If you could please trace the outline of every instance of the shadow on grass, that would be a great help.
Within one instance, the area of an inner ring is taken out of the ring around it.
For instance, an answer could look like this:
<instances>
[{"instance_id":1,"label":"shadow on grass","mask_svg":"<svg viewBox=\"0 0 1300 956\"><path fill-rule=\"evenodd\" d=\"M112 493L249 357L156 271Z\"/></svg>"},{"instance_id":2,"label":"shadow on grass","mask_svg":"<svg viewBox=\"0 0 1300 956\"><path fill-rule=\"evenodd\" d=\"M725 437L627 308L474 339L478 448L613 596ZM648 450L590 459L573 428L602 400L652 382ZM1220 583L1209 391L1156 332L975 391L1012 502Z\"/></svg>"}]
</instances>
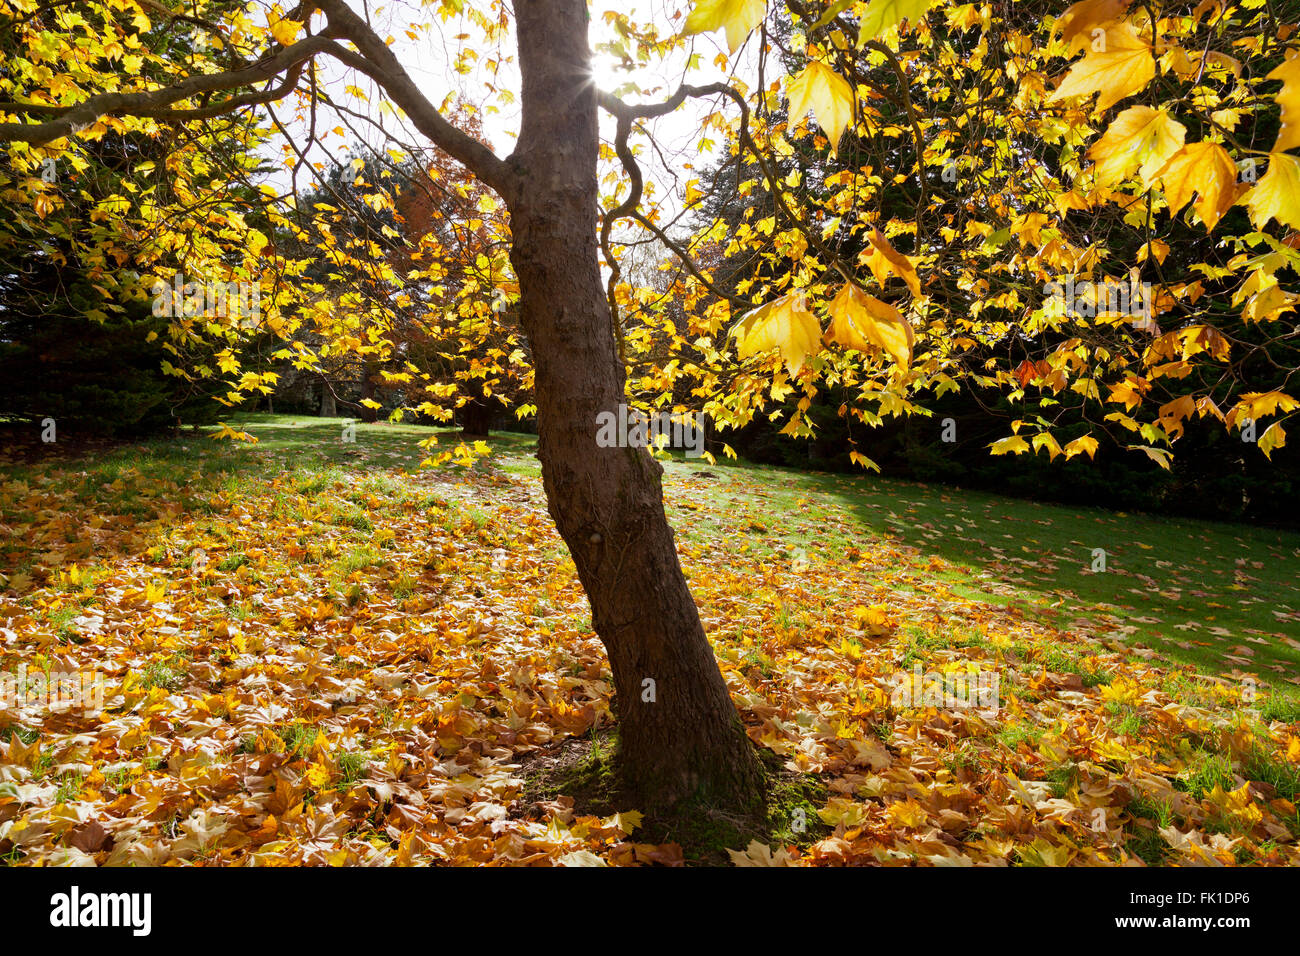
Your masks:
<instances>
[{"instance_id":1,"label":"shadow on grass","mask_svg":"<svg viewBox=\"0 0 1300 956\"><path fill-rule=\"evenodd\" d=\"M715 476L708 493L733 518L738 504L749 501L761 506L753 513L764 521L752 546L779 555L794 548L837 557L886 541L910 546L953 563L956 572L929 572L966 597L1020 608L1027 615L1065 629L1077 618L1095 623L1103 613L1116 618L1112 637L1131 644L1144 642L1170 659L1212 672L1253 671L1269 682L1300 677L1300 534L1276 529L1048 504L953 488L860 475L808 473L786 468L720 461L714 466L678 460L667 465L671 474L686 476L704 470ZM1092 571L1097 548L1105 552L1105 572Z\"/></svg>"},{"instance_id":2,"label":"shadow on grass","mask_svg":"<svg viewBox=\"0 0 1300 956\"><path fill-rule=\"evenodd\" d=\"M1271 529L1039 503L965 490L858 475L808 473L786 468L720 461L715 465L678 459L665 463L670 476L712 475L705 493L728 521L749 512L754 518L750 547L779 557L795 547L836 557L888 540L949 561L956 571L926 571L966 597L1017 606L1026 614L1057 626L1113 615L1116 639L1149 645L1170 659L1213 672L1249 670L1270 683L1300 676L1300 533ZM453 448L461 439L456 429L255 413L230 420L260 439L256 444L211 440L215 429L184 430L179 437L91 448L48 446L33 453L33 460L0 462L0 523L16 531L0 544L0 573L27 573L43 552L64 563L120 555L124 548L97 555L105 538L96 531L101 522L141 526L213 510L250 480L298 468L321 475L339 471L417 471L431 452L419 443L436 436L439 448ZM503 432L491 437L492 457L472 467L532 477L539 473L535 436ZM736 533L701 512L693 530L724 541ZM23 532L38 513L51 533L39 541ZM1096 549L1105 552L1106 571L1092 571ZM454 475L462 466L442 465Z\"/></svg>"},{"instance_id":3,"label":"shadow on grass","mask_svg":"<svg viewBox=\"0 0 1300 956\"><path fill-rule=\"evenodd\" d=\"M250 483L289 472L303 477L295 487L305 493L330 484L332 474L402 471L416 473L430 453L419 443L436 435L441 447L455 447L459 432L416 425L364 424L351 420L250 414L230 421L235 430L243 428L260 440L255 443L215 439L216 427L185 428L176 436L141 441L35 445L0 460L0 525L9 531L0 542L0 573L21 585L40 582L48 570L76 563L107 563L140 554L161 529L197 517L216 514L235 502ZM494 456L471 467L536 474L535 436L505 433L489 440ZM465 467L448 463L438 467L448 474L464 473Z\"/></svg>"}]
</instances>

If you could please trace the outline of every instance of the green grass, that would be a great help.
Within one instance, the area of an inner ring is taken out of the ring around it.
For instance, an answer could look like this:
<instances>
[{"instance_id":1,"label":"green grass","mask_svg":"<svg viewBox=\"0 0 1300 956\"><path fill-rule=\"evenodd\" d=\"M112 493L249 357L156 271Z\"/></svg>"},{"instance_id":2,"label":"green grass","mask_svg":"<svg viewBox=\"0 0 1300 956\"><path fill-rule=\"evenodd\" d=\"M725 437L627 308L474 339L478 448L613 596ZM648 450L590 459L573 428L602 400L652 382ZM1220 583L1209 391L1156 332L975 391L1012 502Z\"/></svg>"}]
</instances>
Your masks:
<instances>
[{"instance_id":1,"label":"green grass","mask_svg":"<svg viewBox=\"0 0 1300 956\"><path fill-rule=\"evenodd\" d=\"M355 572L383 563L383 558L377 551L367 546L362 546L354 549L342 557L336 564L336 571L340 577L345 577Z\"/></svg>"},{"instance_id":2,"label":"green grass","mask_svg":"<svg viewBox=\"0 0 1300 956\"><path fill-rule=\"evenodd\" d=\"M66 605L48 613L47 618L54 629L59 640L64 641L71 639L74 635L72 621L82 612L79 605Z\"/></svg>"},{"instance_id":3,"label":"green grass","mask_svg":"<svg viewBox=\"0 0 1300 956\"><path fill-rule=\"evenodd\" d=\"M1169 853L1168 845L1159 833L1159 829L1173 826L1175 822L1170 805L1166 802L1158 802L1147 796L1141 795L1131 801L1127 808L1131 817L1126 829L1125 847L1149 866L1161 866Z\"/></svg>"},{"instance_id":4,"label":"green grass","mask_svg":"<svg viewBox=\"0 0 1300 956\"><path fill-rule=\"evenodd\" d=\"M55 804L72 802L78 798L84 786L84 780L80 774L70 773L58 778L58 788L55 798Z\"/></svg>"},{"instance_id":5,"label":"green grass","mask_svg":"<svg viewBox=\"0 0 1300 956\"><path fill-rule=\"evenodd\" d=\"M235 416L230 423L248 431L259 439L256 445L244 447L258 455L297 462L305 468L309 462L314 470L326 464L348 469L359 463L415 471L431 451L417 444L436 434L439 444L433 451L452 448L460 440L458 429L388 422L367 424L344 418L326 419L301 416L255 414ZM535 436L507 432L493 435L489 443L500 460L517 473L538 474L538 465L533 455ZM328 486L330 477L325 472L296 490L312 493ZM342 442L343 426L355 424L355 442ZM392 480L386 476L375 476L369 480L381 482Z\"/></svg>"},{"instance_id":6,"label":"green grass","mask_svg":"<svg viewBox=\"0 0 1300 956\"><path fill-rule=\"evenodd\" d=\"M151 690L157 688L169 691L176 691L184 687L188 678L185 659L180 655L174 655L165 660L152 662L143 669L140 676L143 688Z\"/></svg>"},{"instance_id":7,"label":"green grass","mask_svg":"<svg viewBox=\"0 0 1300 956\"><path fill-rule=\"evenodd\" d=\"M1244 762L1244 773L1248 778L1266 783L1274 788L1278 795L1294 803L1300 798L1300 767L1282 760L1261 750L1255 749Z\"/></svg>"},{"instance_id":8,"label":"green grass","mask_svg":"<svg viewBox=\"0 0 1300 956\"><path fill-rule=\"evenodd\" d=\"M338 755L338 762L340 778L343 784L349 785L361 778L368 764L368 757L363 753L345 751Z\"/></svg>"},{"instance_id":9,"label":"green grass","mask_svg":"<svg viewBox=\"0 0 1300 956\"><path fill-rule=\"evenodd\" d=\"M284 743L287 751L294 756L304 758L309 754L319 735L319 730L315 727L300 723L294 723L277 728L276 733Z\"/></svg>"},{"instance_id":10,"label":"green grass","mask_svg":"<svg viewBox=\"0 0 1300 956\"><path fill-rule=\"evenodd\" d=\"M791 561L801 553L842 559L854 549L868 553L875 542L908 545L952 563L953 570L926 573L945 581L961 596L1016 607L1028 616L1067 629L1076 619L1096 625L1106 615L1111 623L1095 628L1102 637L1151 647L1166 658L1217 673L1237 668L1265 675L1300 676L1300 534L1269 528L1039 503L978 492L863 475L824 474L721 460L715 465L678 459L664 463L668 475L687 477L704 469L711 475L690 510L669 500L670 516L687 525L686 540L733 540L753 553ZM1094 548L1106 550L1107 572L1091 572Z\"/></svg>"},{"instance_id":11,"label":"green grass","mask_svg":"<svg viewBox=\"0 0 1300 956\"><path fill-rule=\"evenodd\" d=\"M1023 744L1034 748L1045 733L1045 729L1022 721L1013 722L1008 720L996 736L999 742L1013 752L1017 751Z\"/></svg>"},{"instance_id":12,"label":"green grass","mask_svg":"<svg viewBox=\"0 0 1300 956\"><path fill-rule=\"evenodd\" d=\"M1275 688L1264 701L1265 719L1295 722L1300 716L1296 694L1275 691L1300 672L1300 534L1253 527L1045 504L870 475L821 474L722 460L715 464L678 457L664 460L669 486L669 512L682 544L724 545L776 560L841 562L884 545L906 545L949 562L943 570L914 569L890 583L902 591L941 578L960 596L1016 607L1027 616L1065 628L1078 624L1112 640L1149 646L1165 658L1210 672L1250 671ZM257 414L231 420L260 438L256 444L212 441L203 431L118 448L84 461L28 465L0 464L0 480L20 484L0 501L0 524L22 524L17 504L36 488L63 508L153 521L179 506L193 515L219 514L253 482L274 475L287 493L311 499L307 505L289 500L284 520L349 529L358 544L326 556L343 575L376 561L370 547L382 548L383 507L407 506L427 510L433 521L451 529L483 529L491 516L480 507L447 500L401 478L400 472L415 473L430 452L418 443L436 434L443 449L460 440L455 430L407 424L355 424L355 442L341 441L346 420ZM507 433L492 437L493 456L473 468L536 477L535 436ZM33 560L19 537L0 543L0 573L22 575ZM101 569L112 559L84 541L68 542L66 560ZM1078 673L1087 687L1106 682L1106 675L1065 657L1043 662L1055 670ZM809 623L798 608L781 608L778 624L796 629ZM242 553L214 555L214 566L229 570L249 561ZM1107 572L1090 571L1093 548L1107 551ZM673 496L672 481L696 477L690 496ZM64 610L52 625L66 637L73 614ZM833 593L836 575L826 574L824 588ZM414 584L403 580L396 590L405 595ZM443 465L453 475L463 468Z\"/></svg>"},{"instance_id":13,"label":"green grass","mask_svg":"<svg viewBox=\"0 0 1300 956\"><path fill-rule=\"evenodd\" d=\"M1225 791L1234 789L1234 776L1230 759L1224 754L1198 753L1184 781L1180 781L1181 785L1198 800L1202 799L1217 787Z\"/></svg>"}]
</instances>

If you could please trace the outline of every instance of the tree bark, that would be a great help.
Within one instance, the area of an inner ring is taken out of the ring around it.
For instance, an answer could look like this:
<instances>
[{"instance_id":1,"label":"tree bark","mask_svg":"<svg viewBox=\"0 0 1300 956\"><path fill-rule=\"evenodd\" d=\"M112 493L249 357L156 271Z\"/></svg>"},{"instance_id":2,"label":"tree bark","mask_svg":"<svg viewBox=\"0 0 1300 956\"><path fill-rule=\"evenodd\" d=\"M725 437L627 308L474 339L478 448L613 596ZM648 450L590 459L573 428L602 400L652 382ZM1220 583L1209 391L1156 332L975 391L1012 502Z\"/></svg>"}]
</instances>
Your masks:
<instances>
[{"instance_id":1,"label":"tree bark","mask_svg":"<svg viewBox=\"0 0 1300 956\"><path fill-rule=\"evenodd\" d=\"M376 392L376 382L378 375L378 368L376 363L366 360L361 367L361 397L363 402L367 400L374 400ZM378 410L363 403L360 407L360 418L367 423L375 423L378 419Z\"/></svg>"},{"instance_id":2,"label":"tree bark","mask_svg":"<svg viewBox=\"0 0 1300 956\"><path fill-rule=\"evenodd\" d=\"M494 408L491 401L480 394L471 398L459 411L461 420L463 437L481 439L489 437L494 413ZM467 387L473 388L475 384L467 383Z\"/></svg>"},{"instance_id":3,"label":"tree bark","mask_svg":"<svg viewBox=\"0 0 1300 956\"><path fill-rule=\"evenodd\" d=\"M321 400L319 413L320 417L332 418L337 417L337 408L335 396L330 382L322 377L321 382Z\"/></svg>"},{"instance_id":4,"label":"tree bark","mask_svg":"<svg viewBox=\"0 0 1300 956\"><path fill-rule=\"evenodd\" d=\"M516 0L524 117L507 197L513 232L512 259L521 288L521 323L531 342L535 366L540 460L549 509L572 555L592 608L593 624L608 653L614 678L620 741L619 765L626 783L650 809L696 800L731 810L753 809L764 801L763 776L714 657L683 574L663 505L660 467L644 449L597 447L597 413L615 410L624 399L625 370L618 355L600 273L597 242L597 98L590 70L586 0Z\"/></svg>"}]
</instances>

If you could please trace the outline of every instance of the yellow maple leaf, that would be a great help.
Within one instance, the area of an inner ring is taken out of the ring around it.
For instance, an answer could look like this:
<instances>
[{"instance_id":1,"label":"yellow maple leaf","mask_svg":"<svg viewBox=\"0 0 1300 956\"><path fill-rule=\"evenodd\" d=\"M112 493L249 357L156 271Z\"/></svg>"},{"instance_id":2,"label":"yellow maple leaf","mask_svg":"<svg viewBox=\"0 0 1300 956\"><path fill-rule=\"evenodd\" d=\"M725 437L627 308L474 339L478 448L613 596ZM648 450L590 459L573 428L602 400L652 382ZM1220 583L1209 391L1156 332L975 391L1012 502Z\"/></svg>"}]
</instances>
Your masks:
<instances>
[{"instance_id":1,"label":"yellow maple leaf","mask_svg":"<svg viewBox=\"0 0 1300 956\"><path fill-rule=\"evenodd\" d=\"M1066 456L1067 460L1081 453L1087 453L1091 460L1094 456L1096 451L1099 446L1099 441L1091 436L1085 435L1071 441L1066 444L1063 450Z\"/></svg>"},{"instance_id":2,"label":"yellow maple leaf","mask_svg":"<svg viewBox=\"0 0 1300 956\"><path fill-rule=\"evenodd\" d=\"M1236 201L1241 191L1237 179L1237 169L1230 156L1222 146L1207 141L1185 145L1173 155L1155 175L1165 195L1171 215L1175 215L1191 200L1194 193L1199 197L1193 206L1209 232Z\"/></svg>"},{"instance_id":3,"label":"yellow maple leaf","mask_svg":"<svg viewBox=\"0 0 1300 956\"><path fill-rule=\"evenodd\" d=\"M818 811L818 816L829 825L836 826L842 824L848 827L860 826L868 818L868 809L866 805L846 797L832 797L826 807Z\"/></svg>"},{"instance_id":4,"label":"yellow maple leaf","mask_svg":"<svg viewBox=\"0 0 1300 956\"><path fill-rule=\"evenodd\" d=\"M685 35L705 33L724 27L730 51L734 53L750 33L761 21L766 11L766 0L700 0L688 16L683 31Z\"/></svg>"},{"instance_id":5,"label":"yellow maple leaf","mask_svg":"<svg viewBox=\"0 0 1300 956\"><path fill-rule=\"evenodd\" d=\"M1019 454L1029 451L1030 447L1028 443L1023 437L1016 435L1011 435L998 440L990 444L991 454L998 455L1010 453Z\"/></svg>"},{"instance_id":6,"label":"yellow maple leaf","mask_svg":"<svg viewBox=\"0 0 1300 956\"><path fill-rule=\"evenodd\" d=\"M1186 128L1171 117L1169 113L1144 106L1134 106L1122 112L1114 119L1105 133L1091 148L1087 156L1095 162L1095 177L1100 186L1112 186L1138 171L1145 187L1150 186L1155 174L1184 144Z\"/></svg>"},{"instance_id":7,"label":"yellow maple leaf","mask_svg":"<svg viewBox=\"0 0 1300 956\"><path fill-rule=\"evenodd\" d=\"M639 811L629 810L616 813L602 823L603 825L616 827L625 834L630 834L641 826L644 814Z\"/></svg>"},{"instance_id":8,"label":"yellow maple leaf","mask_svg":"<svg viewBox=\"0 0 1300 956\"><path fill-rule=\"evenodd\" d=\"M256 443L259 439L249 433L241 431L236 431L224 422L218 422L219 429L209 437L215 440L222 440L226 439Z\"/></svg>"},{"instance_id":9,"label":"yellow maple leaf","mask_svg":"<svg viewBox=\"0 0 1300 956\"><path fill-rule=\"evenodd\" d=\"M892 803L886 811L886 816L892 826L899 828L915 828L924 825L929 817L925 807L918 802L909 798L908 800Z\"/></svg>"},{"instance_id":10,"label":"yellow maple leaf","mask_svg":"<svg viewBox=\"0 0 1300 956\"><path fill-rule=\"evenodd\" d=\"M892 628L890 611L886 606L881 604L874 604L869 607L855 606L851 612L852 616L859 628L877 635L884 633Z\"/></svg>"},{"instance_id":11,"label":"yellow maple leaf","mask_svg":"<svg viewBox=\"0 0 1300 956\"><path fill-rule=\"evenodd\" d=\"M1023 846L1018 850L1021 863L1028 866L1063 867L1067 865L1074 854L1069 847L1050 844L1045 838L1039 837L1030 843Z\"/></svg>"},{"instance_id":12,"label":"yellow maple leaf","mask_svg":"<svg viewBox=\"0 0 1300 956\"><path fill-rule=\"evenodd\" d=\"M870 269L878 282L884 285L890 275L896 275L904 280L914 297L920 297L921 291L919 277L910 259L896 250L878 228L874 228L869 238L872 251L860 258Z\"/></svg>"},{"instance_id":13,"label":"yellow maple leaf","mask_svg":"<svg viewBox=\"0 0 1300 956\"><path fill-rule=\"evenodd\" d=\"M826 336L829 341L850 349L866 351L872 346L878 346L905 368L911 363L915 335L910 324L895 307L863 292L852 283L846 283L829 306L832 320Z\"/></svg>"},{"instance_id":14,"label":"yellow maple leaf","mask_svg":"<svg viewBox=\"0 0 1300 956\"><path fill-rule=\"evenodd\" d=\"M278 8L271 11L268 16L268 24L272 34L278 43L284 46L290 46L304 27L304 22L281 18Z\"/></svg>"},{"instance_id":15,"label":"yellow maple leaf","mask_svg":"<svg viewBox=\"0 0 1300 956\"><path fill-rule=\"evenodd\" d=\"M905 19L914 24L919 21L935 2L935 0L872 0L860 19L859 45L876 38Z\"/></svg>"},{"instance_id":16,"label":"yellow maple leaf","mask_svg":"<svg viewBox=\"0 0 1300 956\"><path fill-rule=\"evenodd\" d=\"M871 470L879 473L881 468L873 461L855 450L849 452L850 461L855 464L865 469Z\"/></svg>"},{"instance_id":17,"label":"yellow maple leaf","mask_svg":"<svg viewBox=\"0 0 1300 956\"><path fill-rule=\"evenodd\" d=\"M1162 240L1153 239L1138 250L1137 258L1139 263L1144 262L1151 258L1155 259L1159 265L1164 263L1170 251L1170 246Z\"/></svg>"},{"instance_id":18,"label":"yellow maple leaf","mask_svg":"<svg viewBox=\"0 0 1300 956\"><path fill-rule=\"evenodd\" d=\"M1056 438L1048 432L1043 432L1033 436L1031 443L1034 452L1036 453L1046 446L1049 453L1049 459L1053 461L1063 452Z\"/></svg>"},{"instance_id":19,"label":"yellow maple leaf","mask_svg":"<svg viewBox=\"0 0 1300 956\"><path fill-rule=\"evenodd\" d=\"M1277 152L1270 154L1268 171L1250 192L1248 202L1251 220L1256 229L1262 229L1272 218L1292 228L1300 229L1300 158Z\"/></svg>"},{"instance_id":20,"label":"yellow maple leaf","mask_svg":"<svg viewBox=\"0 0 1300 956\"><path fill-rule=\"evenodd\" d=\"M1251 295L1242 310L1242 316L1250 322L1274 321L1282 312L1294 309L1294 304L1300 297L1283 291L1276 280L1269 278L1258 291Z\"/></svg>"},{"instance_id":21,"label":"yellow maple leaf","mask_svg":"<svg viewBox=\"0 0 1300 956\"><path fill-rule=\"evenodd\" d=\"M1130 445L1125 447L1129 450L1141 451L1151 460L1168 472L1171 468L1172 454L1166 450L1154 448L1150 446Z\"/></svg>"},{"instance_id":22,"label":"yellow maple leaf","mask_svg":"<svg viewBox=\"0 0 1300 956\"><path fill-rule=\"evenodd\" d=\"M743 358L762 353L774 348L778 349L792 375L796 375L808 356L820 350L821 328L816 318L808 311L803 293L792 293L764 305L742 316L730 333L737 341L738 355Z\"/></svg>"},{"instance_id":23,"label":"yellow maple leaf","mask_svg":"<svg viewBox=\"0 0 1300 956\"><path fill-rule=\"evenodd\" d=\"M1257 805L1251 793L1251 786L1248 782L1233 791L1224 791L1221 786L1216 784L1212 791L1205 796L1203 803L1210 805L1225 817L1234 818L1248 828L1253 826L1262 819L1262 812Z\"/></svg>"},{"instance_id":24,"label":"yellow maple leaf","mask_svg":"<svg viewBox=\"0 0 1300 956\"><path fill-rule=\"evenodd\" d=\"M803 116L811 109L819 124L826 133L834 150L838 153L838 145L844 130L853 119L855 95L851 85L831 68L817 61L811 61L798 75L787 77L786 85L790 103L790 116L792 120Z\"/></svg>"},{"instance_id":25,"label":"yellow maple leaf","mask_svg":"<svg viewBox=\"0 0 1300 956\"><path fill-rule=\"evenodd\" d=\"M308 784L314 788L319 788L327 784L330 780L332 775L329 767L322 763L316 761L307 771L305 777Z\"/></svg>"},{"instance_id":26,"label":"yellow maple leaf","mask_svg":"<svg viewBox=\"0 0 1300 956\"><path fill-rule=\"evenodd\" d=\"M1120 17L1129 5L1130 0L1081 0L1068 8L1055 23L1053 27L1054 32L1059 32L1072 53L1090 46L1097 31L1102 31Z\"/></svg>"},{"instance_id":27,"label":"yellow maple leaf","mask_svg":"<svg viewBox=\"0 0 1300 956\"><path fill-rule=\"evenodd\" d=\"M1243 394L1237 407L1246 411L1247 417L1256 420L1276 414L1279 410L1284 413L1292 411L1300 406L1300 402L1283 392L1274 390L1266 392L1252 392Z\"/></svg>"},{"instance_id":28,"label":"yellow maple leaf","mask_svg":"<svg viewBox=\"0 0 1300 956\"><path fill-rule=\"evenodd\" d=\"M761 867L788 866L792 865L793 858L787 849L779 848L774 854L769 846L752 839L750 844L744 852L728 849L732 864L739 867Z\"/></svg>"},{"instance_id":29,"label":"yellow maple leaf","mask_svg":"<svg viewBox=\"0 0 1300 956\"><path fill-rule=\"evenodd\" d=\"M1281 109L1281 124L1278 138L1273 148L1273 152L1282 152L1300 145L1300 56L1295 56L1282 64L1267 75L1267 79L1283 80L1283 86L1275 98Z\"/></svg>"},{"instance_id":30,"label":"yellow maple leaf","mask_svg":"<svg viewBox=\"0 0 1300 956\"><path fill-rule=\"evenodd\" d=\"M1286 443L1286 434L1280 422L1275 422L1258 438L1257 446L1267 459L1271 460L1271 452L1277 448L1284 447Z\"/></svg>"},{"instance_id":31,"label":"yellow maple leaf","mask_svg":"<svg viewBox=\"0 0 1300 956\"><path fill-rule=\"evenodd\" d=\"M1104 110L1125 97L1144 88L1155 75L1155 61L1152 48L1131 24L1121 23L1109 27L1097 40L1083 59L1073 65L1062 83L1049 99L1049 103L1075 96L1089 96L1095 92L1100 93L1097 105L1098 110Z\"/></svg>"}]
</instances>

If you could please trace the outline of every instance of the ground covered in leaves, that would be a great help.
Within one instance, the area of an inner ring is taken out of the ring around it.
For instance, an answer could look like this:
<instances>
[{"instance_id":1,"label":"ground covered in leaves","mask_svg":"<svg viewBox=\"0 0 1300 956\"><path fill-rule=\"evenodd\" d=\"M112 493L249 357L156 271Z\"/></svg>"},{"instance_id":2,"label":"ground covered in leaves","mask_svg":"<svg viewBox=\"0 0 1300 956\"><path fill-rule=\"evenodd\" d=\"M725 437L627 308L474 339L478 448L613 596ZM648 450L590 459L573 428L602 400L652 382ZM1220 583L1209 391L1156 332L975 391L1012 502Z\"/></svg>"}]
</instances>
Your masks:
<instances>
[{"instance_id":1,"label":"ground covered in leaves","mask_svg":"<svg viewBox=\"0 0 1300 956\"><path fill-rule=\"evenodd\" d=\"M612 749L611 680L573 568L547 515L527 443L506 439L494 458L471 469L419 470L418 429L358 425L355 443L341 443L335 426L269 419L250 428L266 441L233 449L199 434L98 456L8 463L0 473L0 674L91 673L104 682L98 709L0 698L0 857L21 864L631 865L729 859L741 865L1299 864L1300 708L1287 690L1296 624L1226 629L1230 646L1280 648L1256 668L1250 655L1220 654L1216 667L1176 661L1114 622L1115 607L1020 599L1024 567L972 569L925 542L872 526L863 500L790 483L783 473L672 462L665 483L683 560L726 679L750 733L782 774L767 833L701 841L702 828L644 819L633 805L595 811L555 782L579 759L597 771ZM899 699L900 679L911 673L996 675L995 710ZM980 508L945 492L958 524L976 524ZM1291 595L1251 594L1291 614Z\"/></svg>"}]
</instances>

